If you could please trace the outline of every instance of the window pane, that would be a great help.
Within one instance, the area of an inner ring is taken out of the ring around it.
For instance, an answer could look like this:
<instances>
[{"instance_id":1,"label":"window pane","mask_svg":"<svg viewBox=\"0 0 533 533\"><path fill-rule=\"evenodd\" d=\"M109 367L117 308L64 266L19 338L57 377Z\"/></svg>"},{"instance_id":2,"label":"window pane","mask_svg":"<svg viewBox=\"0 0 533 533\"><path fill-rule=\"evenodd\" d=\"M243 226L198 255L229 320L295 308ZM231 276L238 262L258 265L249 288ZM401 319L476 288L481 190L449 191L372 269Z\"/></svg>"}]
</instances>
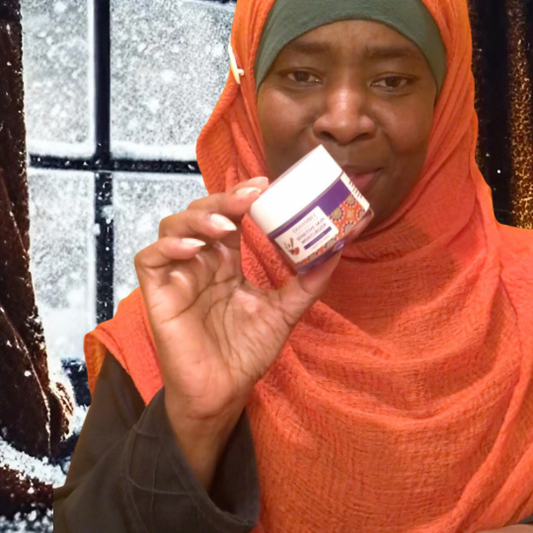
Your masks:
<instances>
[{"instance_id":1,"label":"window pane","mask_svg":"<svg viewBox=\"0 0 533 533\"><path fill-rule=\"evenodd\" d=\"M83 359L83 336L95 327L94 228L94 174L68 171L46 171L29 169L30 208L31 266L39 311L44 327L51 370L57 370L65 360Z\"/></svg>"},{"instance_id":2,"label":"window pane","mask_svg":"<svg viewBox=\"0 0 533 533\"><path fill-rule=\"evenodd\" d=\"M155 0L135 3L130 0L112 0L112 150L115 156L125 157L194 160L195 156L195 143L201 129L209 117L228 76L229 62L227 51L234 9L234 3L222 4L200 0Z\"/></svg>"},{"instance_id":3,"label":"window pane","mask_svg":"<svg viewBox=\"0 0 533 533\"><path fill-rule=\"evenodd\" d=\"M30 202L30 250L31 268L39 313L43 323L48 355L48 364L52 380L73 385L75 402L70 428L72 436L78 435L86 415L89 402L86 383L83 344L84 335L96 326L95 309L94 175L89 173L59 170L60 171L28 169ZM40 465L38 471L32 474L43 481L58 486L63 485L70 461L70 448L66 447L58 465ZM25 522L26 515L21 516L14 531L52 531L51 509L48 518L50 523L44 522L31 527ZM32 466L17 450L10 450L19 471Z\"/></svg>"},{"instance_id":4,"label":"window pane","mask_svg":"<svg viewBox=\"0 0 533 533\"><path fill-rule=\"evenodd\" d=\"M21 0L24 37L24 65L25 99L28 146L30 153L64 156L90 156L94 152L93 113L89 87L92 82L89 66L90 62L89 30L87 0Z\"/></svg>"},{"instance_id":5,"label":"window pane","mask_svg":"<svg viewBox=\"0 0 533 533\"><path fill-rule=\"evenodd\" d=\"M197 175L116 174L114 181L114 192L115 270L115 306L135 288L138 284L133 262L136 253L157 240L159 223L162 218L183 210L188 206L190 202L207 194L201 176Z\"/></svg>"}]
</instances>

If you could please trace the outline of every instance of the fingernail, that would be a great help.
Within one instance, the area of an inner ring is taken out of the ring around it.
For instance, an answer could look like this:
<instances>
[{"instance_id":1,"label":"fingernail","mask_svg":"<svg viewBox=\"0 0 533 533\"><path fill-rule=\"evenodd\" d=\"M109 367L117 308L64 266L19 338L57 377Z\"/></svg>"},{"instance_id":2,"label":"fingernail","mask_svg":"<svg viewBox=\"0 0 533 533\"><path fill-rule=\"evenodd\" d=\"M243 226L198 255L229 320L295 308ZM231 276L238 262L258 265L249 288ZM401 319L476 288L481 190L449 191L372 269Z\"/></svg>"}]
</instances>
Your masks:
<instances>
[{"instance_id":1,"label":"fingernail","mask_svg":"<svg viewBox=\"0 0 533 533\"><path fill-rule=\"evenodd\" d=\"M203 241L198 239L190 238L183 238L180 243L183 247L187 248L191 248L202 247L206 245L207 244Z\"/></svg>"},{"instance_id":2,"label":"fingernail","mask_svg":"<svg viewBox=\"0 0 533 533\"><path fill-rule=\"evenodd\" d=\"M268 178L263 176L264 177L257 177L253 178L248 181L248 184L260 186L261 188L266 187L269 185L269 180Z\"/></svg>"},{"instance_id":3,"label":"fingernail","mask_svg":"<svg viewBox=\"0 0 533 533\"><path fill-rule=\"evenodd\" d=\"M237 230L236 225L230 220L224 216L215 213L210 215L210 221L213 226L218 229L226 231L233 231Z\"/></svg>"},{"instance_id":4,"label":"fingernail","mask_svg":"<svg viewBox=\"0 0 533 533\"><path fill-rule=\"evenodd\" d=\"M246 187L238 189L235 193L235 195L241 197L247 197L253 195L259 194L262 192L261 189L253 187Z\"/></svg>"}]
</instances>

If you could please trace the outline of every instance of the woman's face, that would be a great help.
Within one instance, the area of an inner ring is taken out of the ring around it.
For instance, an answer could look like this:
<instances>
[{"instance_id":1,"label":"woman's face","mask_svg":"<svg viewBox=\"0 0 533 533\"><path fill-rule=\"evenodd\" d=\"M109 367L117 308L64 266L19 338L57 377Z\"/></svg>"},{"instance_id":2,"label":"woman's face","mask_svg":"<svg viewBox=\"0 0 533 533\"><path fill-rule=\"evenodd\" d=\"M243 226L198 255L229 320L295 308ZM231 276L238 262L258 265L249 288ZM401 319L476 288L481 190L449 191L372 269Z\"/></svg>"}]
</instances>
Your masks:
<instances>
[{"instance_id":1,"label":"woman's face","mask_svg":"<svg viewBox=\"0 0 533 533\"><path fill-rule=\"evenodd\" d=\"M407 196L420 176L426 155L437 92L436 83L426 59L416 45L389 27L375 22L348 20L322 26L292 41L280 52L258 92L258 111L267 162L272 180L276 178L316 146L322 143L372 205L375 215L372 227L390 216Z\"/></svg>"}]
</instances>

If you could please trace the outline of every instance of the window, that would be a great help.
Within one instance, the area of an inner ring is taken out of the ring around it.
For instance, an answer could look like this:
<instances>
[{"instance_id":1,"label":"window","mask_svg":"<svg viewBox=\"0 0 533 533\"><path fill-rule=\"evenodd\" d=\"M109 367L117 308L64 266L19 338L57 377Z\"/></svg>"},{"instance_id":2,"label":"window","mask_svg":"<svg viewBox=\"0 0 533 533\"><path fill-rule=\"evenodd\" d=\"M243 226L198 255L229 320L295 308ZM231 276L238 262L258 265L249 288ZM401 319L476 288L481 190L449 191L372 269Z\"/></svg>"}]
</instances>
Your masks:
<instances>
[{"instance_id":1,"label":"window","mask_svg":"<svg viewBox=\"0 0 533 533\"><path fill-rule=\"evenodd\" d=\"M112 318L118 302L138 285L133 266L133 255L157 238L159 219L182 210L194 199L206 194L195 158L195 141L223 89L229 70L227 51L235 3L211 0L155 0L136 2L129 0L22 0L26 118L29 165L32 270L39 308L44 325L51 369L59 379L79 378L76 396L79 404L75 432L79 432L88 404L84 375L83 336L99 322Z\"/></svg>"}]
</instances>

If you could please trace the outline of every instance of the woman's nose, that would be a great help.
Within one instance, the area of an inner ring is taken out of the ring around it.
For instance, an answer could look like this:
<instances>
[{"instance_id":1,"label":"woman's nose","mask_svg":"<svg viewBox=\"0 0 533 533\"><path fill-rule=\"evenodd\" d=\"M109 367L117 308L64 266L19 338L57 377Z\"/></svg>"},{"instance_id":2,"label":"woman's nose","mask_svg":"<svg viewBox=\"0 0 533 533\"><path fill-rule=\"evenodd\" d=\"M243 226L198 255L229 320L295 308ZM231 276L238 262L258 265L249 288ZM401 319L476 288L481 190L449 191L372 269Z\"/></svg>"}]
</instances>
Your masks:
<instances>
[{"instance_id":1,"label":"woman's nose","mask_svg":"<svg viewBox=\"0 0 533 533\"><path fill-rule=\"evenodd\" d=\"M347 145L356 140L373 138L376 131L376 125L368 110L368 103L363 90L352 87L344 84L342 87L333 87L325 91L321 108L319 115L314 124L314 133L321 141L334 142L340 145Z\"/></svg>"}]
</instances>

